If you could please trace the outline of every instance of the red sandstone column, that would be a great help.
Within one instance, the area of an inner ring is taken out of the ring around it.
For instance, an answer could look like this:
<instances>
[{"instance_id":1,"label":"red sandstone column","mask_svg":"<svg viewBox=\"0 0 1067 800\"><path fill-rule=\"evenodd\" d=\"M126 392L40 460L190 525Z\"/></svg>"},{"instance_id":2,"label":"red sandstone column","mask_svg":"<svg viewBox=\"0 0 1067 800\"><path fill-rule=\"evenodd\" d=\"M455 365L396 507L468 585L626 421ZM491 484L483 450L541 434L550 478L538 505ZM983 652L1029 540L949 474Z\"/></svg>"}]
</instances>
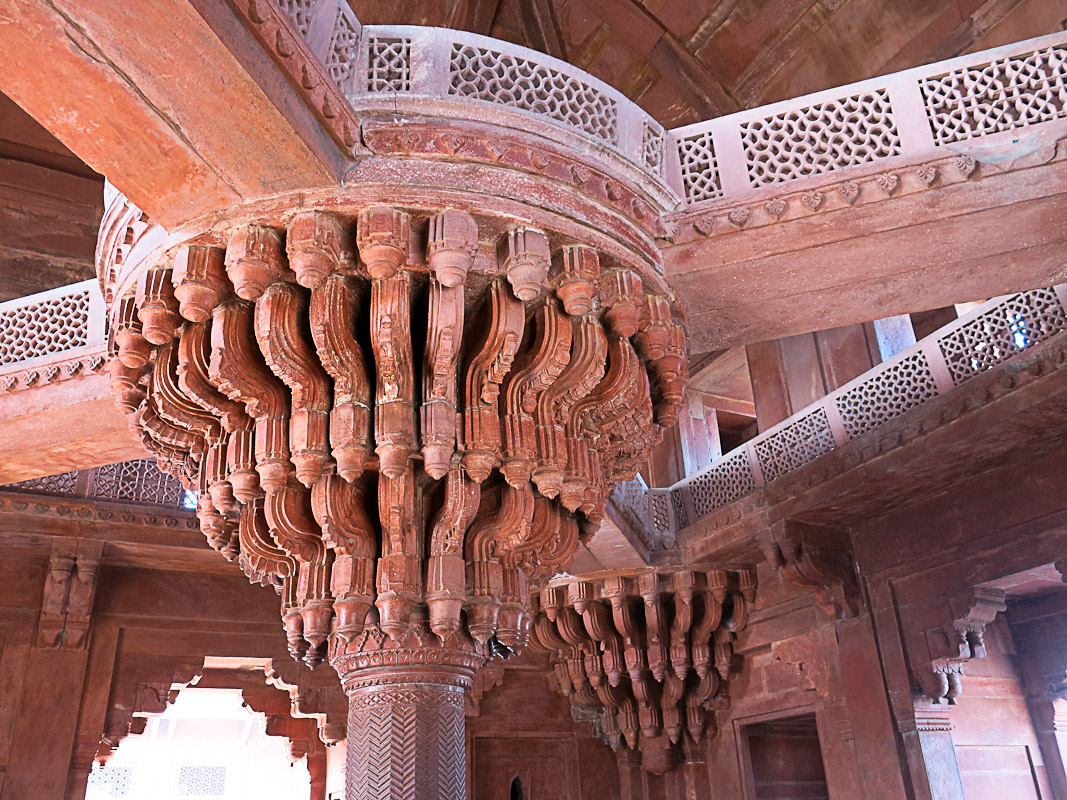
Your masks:
<instances>
[{"instance_id":1,"label":"red sandstone column","mask_svg":"<svg viewBox=\"0 0 1067 800\"><path fill-rule=\"evenodd\" d=\"M951 713L947 707L934 706L923 700L918 700L915 705L912 726L901 725L901 733L910 765L914 791L917 797L933 800L965 800L951 733Z\"/></svg>"},{"instance_id":2,"label":"red sandstone column","mask_svg":"<svg viewBox=\"0 0 1067 800\"><path fill-rule=\"evenodd\" d=\"M470 690L476 669L485 661L482 646L462 633L453 633L443 642L430 631L425 619L414 614L410 627L393 640L376 627L370 627L349 643L337 637L331 644L331 662L340 676L349 698L346 776L346 800L466 800L466 765L464 693Z\"/></svg>"},{"instance_id":3,"label":"red sandstone column","mask_svg":"<svg viewBox=\"0 0 1067 800\"><path fill-rule=\"evenodd\" d=\"M470 676L457 673L425 674L425 670L413 668L400 672L390 672L387 683L381 684L371 676L361 676L349 684L349 713L346 797L350 800L388 800L406 798L413 800L463 800L466 796L466 772L464 694L470 686Z\"/></svg>"},{"instance_id":4,"label":"red sandstone column","mask_svg":"<svg viewBox=\"0 0 1067 800\"><path fill-rule=\"evenodd\" d=\"M615 753L618 765L619 774L620 794L621 800L645 800L645 788L641 754L624 746L620 746Z\"/></svg>"},{"instance_id":5,"label":"red sandstone column","mask_svg":"<svg viewBox=\"0 0 1067 800\"><path fill-rule=\"evenodd\" d=\"M1028 695L1027 702L1042 755L1050 789L1055 800L1067 800L1067 773L1065 769L1064 756L1067 751L1067 701L1053 697L1047 691L1039 694L1033 693Z\"/></svg>"}]
</instances>

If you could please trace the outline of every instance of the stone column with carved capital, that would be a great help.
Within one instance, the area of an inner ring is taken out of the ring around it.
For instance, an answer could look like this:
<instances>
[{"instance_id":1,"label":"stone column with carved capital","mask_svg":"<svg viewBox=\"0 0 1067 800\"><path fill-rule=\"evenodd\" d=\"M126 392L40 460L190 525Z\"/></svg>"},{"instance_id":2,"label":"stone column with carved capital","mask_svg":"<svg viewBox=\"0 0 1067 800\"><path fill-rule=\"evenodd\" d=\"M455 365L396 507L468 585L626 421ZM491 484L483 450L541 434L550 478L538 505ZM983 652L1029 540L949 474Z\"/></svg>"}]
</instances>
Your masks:
<instances>
[{"instance_id":1,"label":"stone column with carved capital","mask_svg":"<svg viewBox=\"0 0 1067 800\"><path fill-rule=\"evenodd\" d=\"M658 276L614 254L603 256L613 269L601 275L601 252L571 235L454 209L435 211L365 203L357 194L291 215L267 210L255 224L225 222L143 266L131 301L113 305L114 320L138 318L113 345L116 400L159 465L199 492L197 513L207 541L251 579L278 592L290 654L313 669L328 659L350 695L348 797L458 800L465 796L463 696L490 655L510 656L530 643L533 596L573 555L580 537L595 533L613 483L631 478L676 414L685 381L685 342L680 309ZM703 731L703 709L684 707L678 676L668 682L677 697L667 725ZM675 660L683 657L684 631L663 631ZM671 747L664 733L650 762ZM713 680L704 667L701 692L713 691ZM696 658L712 663L707 642ZM692 613L684 601L678 626Z\"/></svg>"},{"instance_id":2,"label":"stone column with carved capital","mask_svg":"<svg viewBox=\"0 0 1067 800\"><path fill-rule=\"evenodd\" d=\"M466 767L464 694L470 690L475 671L486 661L484 647L461 632L439 639L429 628L425 613L416 612L406 632L393 639L373 624L350 642L336 636L331 643L331 660L349 697L346 800L463 800L466 796Z\"/></svg>"}]
</instances>

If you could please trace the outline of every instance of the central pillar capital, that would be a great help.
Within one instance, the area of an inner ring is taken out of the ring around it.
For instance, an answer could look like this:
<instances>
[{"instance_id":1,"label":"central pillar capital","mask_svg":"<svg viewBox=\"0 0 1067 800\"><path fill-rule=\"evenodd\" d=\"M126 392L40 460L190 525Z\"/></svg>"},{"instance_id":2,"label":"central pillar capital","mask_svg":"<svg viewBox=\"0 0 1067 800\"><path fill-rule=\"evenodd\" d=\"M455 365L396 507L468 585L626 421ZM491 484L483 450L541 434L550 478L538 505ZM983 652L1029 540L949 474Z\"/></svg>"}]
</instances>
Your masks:
<instances>
[{"instance_id":1,"label":"central pillar capital","mask_svg":"<svg viewBox=\"0 0 1067 800\"><path fill-rule=\"evenodd\" d=\"M370 622L359 635L348 640L334 633L329 644L329 659L349 694L366 691L374 691L383 686L429 684L454 687L461 692L470 689L475 673L489 660L488 648L460 629L441 638L430 630L425 609L416 608L403 632L391 637L376 624Z\"/></svg>"}]
</instances>

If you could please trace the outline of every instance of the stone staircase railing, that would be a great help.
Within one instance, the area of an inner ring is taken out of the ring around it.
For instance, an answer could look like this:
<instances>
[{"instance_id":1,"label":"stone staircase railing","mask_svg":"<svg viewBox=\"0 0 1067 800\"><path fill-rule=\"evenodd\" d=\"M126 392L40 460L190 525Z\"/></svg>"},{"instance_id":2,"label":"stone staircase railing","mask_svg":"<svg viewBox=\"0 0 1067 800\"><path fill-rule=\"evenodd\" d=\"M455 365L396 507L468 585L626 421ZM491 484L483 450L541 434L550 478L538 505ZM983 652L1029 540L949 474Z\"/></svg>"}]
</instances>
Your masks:
<instances>
[{"instance_id":1,"label":"stone staircase railing","mask_svg":"<svg viewBox=\"0 0 1067 800\"><path fill-rule=\"evenodd\" d=\"M0 391L9 392L66 379L90 371L96 372L103 368L106 349L106 310L97 280L92 279L0 303Z\"/></svg>"},{"instance_id":2,"label":"stone staircase railing","mask_svg":"<svg viewBox=\"0 0 1067 800\"><path fill-rule=\"evenodd\" d=\"M996 136L1011 138L1021 129L1067 117L1067 33L1057 33L880 77L670 130L667 149L668 180L687 205L740 198L764 188L893 159L915 159L943 149L971 151L976 141Z\"/></svg>"},{"instance_id":3,"label":"stone staircase railing","mask_svg":"<svg viewBox=\"0 0 1067 800\"><path fill-rule=\"evenodd\" d=\"M717 510L752 493L764 485L873 430L900 415L954 389L983 372L1012 358L1030 347L1067 329L1067 283L992 299L742 445L703 470L665 489L647 489L640 478L618 485L611 496L617 511L652 540L665 538Z\"/></svg>"}]
</instances>

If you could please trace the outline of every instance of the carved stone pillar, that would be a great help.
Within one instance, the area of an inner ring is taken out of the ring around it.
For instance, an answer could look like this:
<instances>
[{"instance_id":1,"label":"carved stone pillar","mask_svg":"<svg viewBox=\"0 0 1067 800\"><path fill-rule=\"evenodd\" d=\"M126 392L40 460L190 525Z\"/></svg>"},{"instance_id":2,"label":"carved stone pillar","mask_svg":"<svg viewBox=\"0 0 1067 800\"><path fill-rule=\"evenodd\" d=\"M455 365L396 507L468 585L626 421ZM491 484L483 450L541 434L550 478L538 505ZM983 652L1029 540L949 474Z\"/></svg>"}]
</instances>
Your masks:
<instances>
[{"instance_id":1,"label":"carved stone pillar","mask_svg":"<svg viewBox=\"0 0 1067 800\"><path fill-rule=\"evenodd\" d=\"M370 625L351 642L336 636L331 644L331 663L338 672L349 699L346 800L464 800L466 796L465 694L471 689L476 670L486 662L485 646L460 631L440 640L430 629L424 609L417 609L404 633L392 639L376 625Z\"/></svg>"},{"instance_id":2,"label":"carved stone pillar","mask_svg":"<svg viewBox=\"0 0 1067 800\"><path fill-rule=\"evenodd\" d=\"M598 152L548 140L538 144L518 128L470 122L439 120L415 135L408 122L393 136L391 112L366 130L372 159L341 187L330 185L259 200L190 221L131 258L103 245L99 270L111 299L113 386L119 406L156 462L199 493L197 514L208 543L255 582L278 592L289 653L313 669L328 659L351 695L349 797L463 797L463 695L491 654L507 657L530 643L532 597L573 558L579 539L597 531L613 484L632 478L679 412L687 378L685 316L660 269L658 206L662 186L611 161L599 174L587 168ZM661 621L657 668L662 674L671 655L665 734L654 697L641 698L643 725L661 763L685 725L698 738L706 726L701 700L716 689L710 642L704 636L691 707L685 703L687 619L720 610L716 603L681 586L678 631ZM637 731L638 703L625 700L635 713L620 712L631 739ZM528 154L526 166L500 156L506 152ZM658 692L656 681L640 677L644 691ZM523 150L503 144L510 137L525 141ZM729 644L718 637L714 655Z\"/></svg>"},{"instance_id":3,"label":"carved stone pillar","mask_svg":"<svg viewBox=\"0 0 1067 800\"><path fill-rule=\"evenodd\" d=\"M349 691L350 708L347 759L347 799L352 800L374 799L464 800L466 793L465 717L463 696L471 675L457 672L411 669L393 671L387 684L378 684L372 679L354 680Z\"/></svg>"},{"instance_id":4,"label":"carved stone pillar","mask_svg":"<svg viewBox=\"0 0 1067 800\"><path fill-rule=\"evenodd\" d=\"M627 748L620 748L615 751L619 774L620 800L645 800L646 795L645 788L645 777L642 769L641 754Z\"/></svg>"},{"instance_id":5,"label":"carved stone pillar","mask_svg":"<svg viewBox=\"0 0 1067 800\"><path fill-rule=\"evenodd\" d=\"M905 755L911 766L911 774L916 797L926 800L965 800L951 732L951 710L943 705L934 705L925 700L918 700L907 719L897 719L904 745Z\"/></svg>"}]
</instances>

